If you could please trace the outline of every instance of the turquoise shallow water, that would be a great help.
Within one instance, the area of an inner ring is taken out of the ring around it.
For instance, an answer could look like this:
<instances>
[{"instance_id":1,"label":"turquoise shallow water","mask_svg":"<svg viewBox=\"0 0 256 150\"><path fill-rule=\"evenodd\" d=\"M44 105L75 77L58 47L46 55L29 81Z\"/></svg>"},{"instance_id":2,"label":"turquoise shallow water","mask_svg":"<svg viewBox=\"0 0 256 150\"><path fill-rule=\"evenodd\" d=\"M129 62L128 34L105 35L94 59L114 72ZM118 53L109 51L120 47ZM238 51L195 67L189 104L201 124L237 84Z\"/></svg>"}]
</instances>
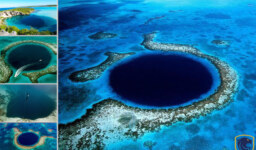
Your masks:
<instances>
[{"instance_id":1,"label":"turquoise shallow water","mask_svg":"<svg viewBox=\"0 0 256 150\"><path fill-rule=\"evenodd\" d=\"M40 41L53 44L56 44L57 40L55 36L46 36L44 37L0 37L0 51L6 47L7 46L13 43L26 40L31 40ZM14 77L16 70L15 68L11 67L11 68L14 72L11 78L10 79L9 83L30 83L30 82L29 78L26 77L21 74L16 78L14 78ZM39 82L42 83L56 83L57 78L56 75L47 75L47 77L42 76L44 77L39 78ZM51 66L52 65L56 65L57 63L57 56L47 47L46 47L49 51L52 58L51 58L50 62L47 67ZM33 72L31 71L23 71L26 72ZM41 70L36 70L39 71Z\"/></svg>"},{"instance_id":2,"label":"turquoise shallow water","mask_svg":"<svg viewBox=\"0 0 256 150\"><path fill-rule=\"evenodd\" d=\"M66 123L71 122L79 118L86 113L86 109L90 108L93 104L114 95L106 84L106 80L107 70L100 79L84 83L73 83L67 78L71 73L75 71L98 65L106 59L105 52L132 52L141 53L149 51L140 45L143 40L143 35L147 33L157 31L156 41L167 43L189 44L199 49L206 54L214 56L226 62L237 71L239 78L239 85L238 90L235 94L233 102L223 109L198 119L194 119L193 122L187 123L180 122L168 127L162 127L160 131L149 133L135 140L127 138L117 139L111 143L108 143L106 149L132 149L136 150L147 149L142 143L149 140L156 143L152 150L221 150L225 149L234 150L234 137L241 134L248 134L256 137L256 116L252 114L256 113L256 71L255 73L256 63L255 43L256 37L256 16L256 3L252 0L240 0L236 1L226 0L187 0L183 1L173 0L164 1L150 0L135 0L131 1L123 0L101 0L97 1L87 0L60 0L60 48L59 71L61 75L59 77L60 82L59 119L60 123ZM88 38L88 36L100 31L104 31L118 34L117 38L100 40L95 41ZM224 40L229 41L230 46L217 46L211 43L213 40Z\"/></svg>"},{"instance_id":3,"label":"turquoise shallow water","mask_svg":"<svg viewBox=\"0 0 256 150\"><path fill-rule=\"evenodd\" d=\"M30 29L31 27L39 30L40 31L48 30L53 32L56 31L57 25L57 8L55 7L32 7L36 10L34 12L29 15L23 16L16 16L6 19L6 24L10 26L15 26L19 28L20 29Z\"/></svg>"}]
</instances>

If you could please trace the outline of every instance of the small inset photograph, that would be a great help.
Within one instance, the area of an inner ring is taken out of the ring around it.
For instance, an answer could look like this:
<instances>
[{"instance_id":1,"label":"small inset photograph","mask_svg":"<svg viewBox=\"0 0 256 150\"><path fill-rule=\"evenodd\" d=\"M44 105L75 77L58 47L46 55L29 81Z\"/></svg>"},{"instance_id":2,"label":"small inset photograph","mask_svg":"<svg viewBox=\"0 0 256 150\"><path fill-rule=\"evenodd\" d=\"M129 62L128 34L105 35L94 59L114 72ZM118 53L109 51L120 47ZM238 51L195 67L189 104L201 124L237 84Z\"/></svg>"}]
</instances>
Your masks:
<instances>
[{"instance_id":1,"label":"small inset photograph","mask_svg":"<svg viewBox=\"0 0 256 150\"><path fill-rule=\"evenodd\" d=\"M0 144L1 150L15 150L19 149L24 150L30 149L39 150L56 150L57 146L57 130L56 123L0 123L0 132L1 130L0 139Z\"/></svg>"},{"instance_id":2,"label":"small inset photograph","mask_svg":"<svg viewBox=\"0 0 256 150\"><path fill-rule=\"evenodd\" d=\"M2 36L0 39L0 53L1 51L0 60L0 83L57 83L57 40L56 36L14 36L16 37L10 36Z\"/></svg>"},{"instance_id":3,"label":"small inset photograph","mask_svg":"<svg viewBox=\"0 0 256 150\"><path fill-rule=\"evenodd\" d=\"M8 1L4 0L0 0L0 36L4 36L27 35L56 35L57 29L57 1L55 0L14 0Z\"/></svg>"},{"instance_id":4,"label":"small inset photograph","mask_svg":"<svg viewBox=\"0 0 256 150\"><path fill-rule=\"evenodd\" d=\"M57 89L56 85L0 85L0 122L57 122L57 94L56 96Z\"/></svg>"}]
</instances>

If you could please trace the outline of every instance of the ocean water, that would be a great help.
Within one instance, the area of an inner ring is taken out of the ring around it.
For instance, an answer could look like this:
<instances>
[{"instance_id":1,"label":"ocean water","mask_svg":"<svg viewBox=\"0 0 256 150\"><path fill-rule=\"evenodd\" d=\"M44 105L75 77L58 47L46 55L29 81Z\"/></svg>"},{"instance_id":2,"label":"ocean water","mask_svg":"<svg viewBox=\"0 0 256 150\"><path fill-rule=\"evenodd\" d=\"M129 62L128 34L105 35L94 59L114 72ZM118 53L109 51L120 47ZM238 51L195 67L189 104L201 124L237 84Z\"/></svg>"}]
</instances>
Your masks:
<instances>
[{"instance_id":1,"label":"ocean water","mask_svg":"<svg viewBox=\"0 0 256 150\"><path fill-rule=\"evenodd\" d=\"M17 140L19 144L27 146L32 146L36 144L39 140L39 136L37 134L30 132L26 132L22 134L18 137L18 138Z\"/></svg>"},{"instance_id":2,"label":"ocean water","mask_svg":"<svg viewBox=\"0 0 256 150\"><path fill-rule=\"evenodd\" d=\"M16 69L18 69L23 66L30 64L32 65L25 69L25 71L38 70L43 69L48 66L51 60L51 54L49 48L46 47L42 45L34 44L29 44L25 43L27 44L22 44L17 46L13 48L8 52L7 57L6 59L9 64Z\"/></svg>"},{"instance_id":3,"label":"ocean water","mask_svg":"<svg viewBox=\"0 0 256 150\"><path fill-rule=\"evenodd\" d=\"M9 91L11 95L10 102L8 103L7 110L7 117L17 117L27 119L35 120L35 119L48 117L52 112L56 110L56 86L52 85L42 85L38 86L24 85L10 85L5 87L7 88L7 91ZM46 93L50 91L44 89L51 89L50 93Z\"/></svg>"},{"instance_id":4,"label":"ocean water","mask_svg":"<svg viewBox=\"0 0 256 150\"><path fill-rule=\"evenodd\" d=\"M203 150L201 149L213 150L234 149L234 137L241 134L248 134L256 137L256 116L252 114L256 113L256 55L255 51L256 29L256 2L252 0L239 0L235 1L227 0L186 0L182 1L174 0L134 0L130 1L126 0L101 0L97 1L87 0L60 0L60 29L59 82L60 80L59 89L59 121L63 124L74 121L86 113L86 110L96 103L106 98L115 96L107 84L108 74L109 69L105 71L101 78L84 83L73 83L67 78L71 73L78 70L84 69L98 65L106 59L105 52L132 52L141 53L149 51L140 45L143 40L143 35L147 33L158 32L155 41L166 43L189 44L199 49L206 54L217 57L231 66L237 71L239 78L239 84L238 89L233 98L233 102L221 110L217 110L206 116L195 119L189 123L180 122L169 126L163 126L159 131L148 133L136 140L124 138L108 143L106 149L136 149L140 150L147 149L143 144L146 141L151 141L156 143L152 150L173 150L178 149L185 150L189 149L194 150ZM88 38L88 36L101 31L119 34L115 38L94 41ZM212 43L212 40L223 40L227 41L231 44L227 46L218 46Z\"/></svg>"},{"instance_id":5,"label":"ocean water","mask_svg":"<svg viewBox=\"0 0 256 150\"><path fill-rule=\"evenodd\" d=\"M126 99L133 102L137 104L156 107L167 107L180 105L191 101L198 98L202 99L204 98L200 96L204 94L206 98L210 90L213 88L213 90L217 89L217 86L213 87L214 79L210 72L205 64L196 60L200 57L194 57L181 55L184 53L170 53L169 55L157 54L153 53L149 53L129 60L120 62L120 65L115 65L115 67L110 70L109 77L109 85L113 92L117 93L122 99ZM219 74L216 71L215 74ZM190 91L189 93L186 91Z\"/></svg>"},{"instance_id":6,"label":"ocean water","mask_svg":"<svg viewBox=\"0 0 256 150\"><path fill-rule=\"evenodd\" d=\"M11 8L0 8L0 11L11 9L15 8L13 7L9 7Z\"/></svg>"},{"instance_id":7,"label":"ocean water","mask_svg":"<svg viewBox=\"0 0 256 150\"><path fill-rule=\"evenodd\" d=\"M31 40L40 41L52 44L57 44L57 38L54 36L47 36L43 37L0 37L0 51L2 50L9 45L10 45L13 43L25 40ZM30 79L22 75L20 75L16 78L14 78L14 74L15 75L14 73L10 79L9 83L30 83ZM57 77L56 79L56 75L46 75L47 77L42 76L44 77L39 78L39 82L42 83L56 83ZM57 63L57 57L48 47L47 50L49 50L51 58L50 61L47 66L48 67L52 65L56 65ZM11 68L15 73L17 69L11 66ZM27 72L31 72L29 71L24 71ZM10 50L8 53L9 54Z\"/></svg>"},{"instance_id":8,"label":"ocean water","mask_svg":"<svg viewBox=\"0 0 256 150\"><path fill-rule=\"evenodd\" d=\"M40 136L52 136L56 139L51 138L47 138L45 144L36 148L38 150L46 150L44 149L52 150L56 150L57 140L56 141L57 135L57 128L56 123L43 123L45 124L39 123L0 123L1 136L0 137L0 144L1 150L17 150L17 149L13 143L14 137L14 135L13 128L17 128L22 132L29 132L30 128L31 129L34 131L38 131ZM49 132L49 129L53 130L51 131L53 132Z\"/></svg>"},{"instance_id":9,"label":"ocean water","mask_svg":"<svg viewBox=\"0 0 256 150\"><path fill-rule=\"evenodd\" d=\"M38 82L41 83L56 83L57 75L53 74L50 74L43 76L38 79Z\"/></svg>"},{"instance_id":10,"label":"ocean water","mask_svg":"<svg viewBox=\"0 0 256 150\"><path fill-rule=\"evenodd\" d=\"M31 27L40 30L38 31L43 31L48 30L53 32L56 31L57 25L57 8L55 7L32 7L36 10L34 12L29 15L23 16L16 16L9 18L6 19L6 24L10 26L15 26L19 28L20 29L30 29Z\"/></svg>"}]
</instances>

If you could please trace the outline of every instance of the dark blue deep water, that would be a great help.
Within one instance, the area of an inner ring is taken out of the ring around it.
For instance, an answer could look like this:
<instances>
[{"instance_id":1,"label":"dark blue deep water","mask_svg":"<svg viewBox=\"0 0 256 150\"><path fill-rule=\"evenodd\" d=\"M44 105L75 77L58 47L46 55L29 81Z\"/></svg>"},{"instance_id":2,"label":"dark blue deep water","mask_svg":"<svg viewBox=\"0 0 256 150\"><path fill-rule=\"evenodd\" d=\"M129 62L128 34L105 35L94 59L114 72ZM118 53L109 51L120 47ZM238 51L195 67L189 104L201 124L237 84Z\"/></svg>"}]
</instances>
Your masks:
<instances>
[{"instance_id":1,"label":"dark blue deep water","mask_svg":"<svg viewBox=\"0 0 256 150\"><path fill-rule=\"evenodd\" d=\"M21 133L23 134L19 135L17 140L19 144L26 146L32 146L36 144L39 140L39 136L36 134L31 132L27 132L25 133Z\"/></svg>"},{"instance_id":2,"label":"dark blue deep water","mask_svg":"<svg viewBox=\"0 0 256 150\"><path fill-rule=\"evenodd\" d=\"M50 64L51 56L49 51L46 47L38 45L32 44L25 44L18 46L13 49L10 51L7 59L9 64L13 66L13 67L17 69L21 67L26 65L31 64L28 68L24 69L27 71L32 70L37 70L42 69L48 66L49 62Z\"/></svg>"},{"instance_id":3,"label":"dark blue deep water","mask_svg":"<svg viewBox=\"0 0 256 150\"><path fill-rule=\"evenodd\" d=\"M7 8L0 8L0 11L11 9L15 8L14 7L11 7Z\"/></svg>"},{"instance_id":4,"label":"dark blue deep water","mask_svg":"<svg viewBox=\"0 0 256 150\"><path fill-rule=\"evenodd\" d=\"M8 103L7 110L7 117L17 117L22 118L36 120L34 119L43 118L49 116L56 108L56 101L52 98L48 96L49 93L42 92L41 90L32 86L18 86L13 89L15 91L12 95L10 102Z\"/></svg>"},{"instance_id":5,"label":"dark blue deep water","mask_svg":"<svg viewBox=\"0 0 256 150\"><path fill-rule=\"evenodd\" d=\"M44 26L46 26L46 24L42 18L43 17L41 17L34 15L31 15L27 16L16 16L15 20L16 19L19 20L21 23L32 27L35 28L40 28Z\"/></svg>"},{"instance_id":6,"label":"dark blue deep water","mask_svg":"<svg viewBox=\"0 0 256 150\"><path fill-rule=\"evenodd\" d=\"M38 143L40 139L39 138L43 136L52 136L55 138L47 138L43 145L39 146L32 150L56 150L57 148L57 139L56 141L57 133L57 128L56 123L0 123L0 132L1 130L0 139L0 149L3 150L21 150L14 143L14 136L12 130L15 128L19 129L23 134L20 134L17 139L17 141L20 145L27 146L33 146ZM35 131L40 133L35 135L34 136L34 132L29 131L31 130ZM48 132L50 131L47 129L52 129L52 132Z\"/></svg>"},{"instance_id":7,"label":"dark blue deep water","mask_svg":"<svg viewBox=\"0 0 256 150\"><path fill-rule=\"evenodd\" d=\"M104 3L96 5L91 4L83 5L77 5L75 6L62 9L59 12L59 30L63 30L70 29L82 24L88 24L88 20L91 19L100 17L105 15L106 13L116 9L121 5L117 4L113 5L109 5L107 4Z\"/></svg>"},{"instance_id":8,"label":"dark blue deep water","mask_svg":"<svg viewBox=\"0 0 256 150\"><path fill-rule=\"evenodd\" d=\"M5 24L9 26L15 26L20 29L29 29L33 28L38 30L40 31L44 31L49 30L47 31L55 32L57 28L57 7L33 7L33 8L35 11L29 15L20 16L16 16L8 18L5 20Z\"/></svg>"},{"instance_id":9,"label":"dark blue deep water","mask_svg":"<svg viewBox=\"0 0 256 150\"><path fill-rule=\"evenodd\" d=\"M110 72L109 81L110 85L114 91L122 97L131 101L138 104L152 106L173 106L185 103L191 100L198 98L203 94L207 93L211 88L213 84L213 78L207 67L200 62L188 57L180 55L171 55L153 54L149 54L138 57L125 63L121 64L116 67Z\"/></svg>"},{"instance_id":10,"label":"dark blue deep water","mask_svg":"<svg viewBox=\"0 0 256 150\"><path fill-rule=\"evenodd\" d=\"M88 109L91 109L94 104L104 99L112 97L127 104L130 102L117 96L113 96L113 92L109 90L108 80L109 80L108 69L101 78L83 83L78 83L70 82L69 75L76 71L96 66L103 62L106 58L105 53L110 51L120 53L134 52L140 54L149 51L140 45L143 41L143 36L148 33L156 32L155 42L167 43L184 44L192 45L203 53L216 57L230 65L236 71L239 78L238 88L233 97L232 102L223 109L215 111L209 115L198 118L189 123L179 122L172 125L163 126L155 132L149 132L135 140L126 136L111 134L105 133L110 138L102 141L106 144L105 150L120 149L143 150L151 148L145 146L145 142L149 141L153 143L151 149L158 150L234 150L234 140L237 135L246 134L256 137L256 115L251 115L256 113L256 55L255 51L256 45L256 0L59 0L60 18L60 26L59 39L60 45L59 70L60 74L59 79L59 123L65 124L70 123L84 116ZM115 38L94 41L87 37L101 31L118 34ZM226 46L222 46L212 43L213 40L224 40L230 43ZM109 126L101 126L101 128L107 130ZM210 70L213 75L217 74L217 69L215 74L211 68ZM81 132L80 136L87 134ZM218 77L214 78L214 83Z\"/></svg>"}]
</instances>

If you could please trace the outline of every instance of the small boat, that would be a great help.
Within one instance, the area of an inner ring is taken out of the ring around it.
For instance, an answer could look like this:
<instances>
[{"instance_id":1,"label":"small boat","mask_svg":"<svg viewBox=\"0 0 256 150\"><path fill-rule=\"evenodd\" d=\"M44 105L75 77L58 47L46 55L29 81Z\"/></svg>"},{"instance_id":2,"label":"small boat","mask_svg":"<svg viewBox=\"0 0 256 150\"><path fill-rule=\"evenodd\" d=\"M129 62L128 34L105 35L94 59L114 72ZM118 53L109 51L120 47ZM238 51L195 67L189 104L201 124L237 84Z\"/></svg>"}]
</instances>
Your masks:
<instances>
[{"instance_id":1,"label":"small boat","mask_svg":"<svg viewBox=\"0 0 256 150\"><path fill-rule=\"evenodd\" d=\"M26 93L26 101L30 100L29 99L30 94L27 92Z\"/></svg>"}]
</instances>

